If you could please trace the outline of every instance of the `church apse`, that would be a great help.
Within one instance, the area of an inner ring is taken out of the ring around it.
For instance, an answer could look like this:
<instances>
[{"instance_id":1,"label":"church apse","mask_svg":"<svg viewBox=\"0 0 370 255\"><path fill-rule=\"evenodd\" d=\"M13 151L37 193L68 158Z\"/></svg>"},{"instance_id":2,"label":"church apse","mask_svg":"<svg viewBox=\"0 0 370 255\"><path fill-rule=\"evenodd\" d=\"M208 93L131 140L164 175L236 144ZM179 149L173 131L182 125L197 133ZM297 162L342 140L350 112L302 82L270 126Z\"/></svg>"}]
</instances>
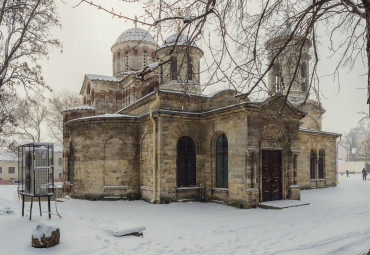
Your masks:
<instances>
[{"instance_id":1,"label":"church apse","mask_svg":"<svg viewBox=\"0 0 370 255\"><path fill-rule=\"evenodd\" d=\"M123 153L125 145L124 141L120 139L116 138L110 138L105 142L104 147L104 172L103 176L104 184L104 196L114 195L115 196L121 196L125 194L127 189L127 183L128 173L127 175L128 167L128 162Z\"/></svg>"}]
</instances>

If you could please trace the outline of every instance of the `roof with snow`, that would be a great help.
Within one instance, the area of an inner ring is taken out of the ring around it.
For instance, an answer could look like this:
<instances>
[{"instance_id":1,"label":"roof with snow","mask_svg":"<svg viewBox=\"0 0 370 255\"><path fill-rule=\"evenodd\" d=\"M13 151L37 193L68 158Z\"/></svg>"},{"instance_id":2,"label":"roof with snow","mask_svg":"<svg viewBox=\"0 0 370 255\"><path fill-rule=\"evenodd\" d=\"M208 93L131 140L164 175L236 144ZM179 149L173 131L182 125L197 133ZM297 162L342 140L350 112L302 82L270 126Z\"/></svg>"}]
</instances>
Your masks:
<instances>
[{"instance_id":1,"label":"roof with snow","mask_svg":"<svg viewBox=\"0 0 370 255\"><path fill-rule=\"evenodd\" d=\"M1 153L0 156L0 161L17 161L18 159L17 154L10 152L3 152L5 153Z\"/></svg>"},{"instance_id":2,"label":"roof with snow","mask_svg":"<svg viewBox=\"0 0 370 255\"><path fill-rule=\"evenodd\" d=\"M130 41L146 41L155 44L157 44L152 35L147 31L141 28L132 28L123 32L118 38L115 43L116 44L123 42Z\"/></svg>"},{"instance_id":3,"label":"roof with snow","mask_svg":"<svg viewBox=\"0 0 370 255\"><path fill-rule=\"evenodd\" d=\"M92 106L85 104L86 105L82 105L73 107L66 109L65 109L61 112L67 111L82 110L94 110L96 109Z\"/></svg>"},{"instance_id":4,"label":"roof with snow","mask_svg":"<svg viewBox=\"0 0 370 255\"><path fill-rule=\"evenodd\" d=\"M88 79L93 80L111 81L118 82L122 80L113 76L98 75L92 74L87 74L85 75Z\"/></svg>"},{"instance_id":5,"label":"roof with snow","mask_svg":"<svg viewBox=\"0 0 370 255\"><path fill-rule=\"evenodd\" d=\"M110 119L125 118L123 119L131 118L135 118L139 117L135 115L131 115L116 113L112 114L106 114L98 115L83 117L75 119L74 119L66 122L68 123L81 120L96 119L107 119L112 118Z\"/></svg>"},{"instance_id":6,"label":"roof with snow","mask_svg":"<svg viewBox=\"0 0 370 255\"><path fill-rule=\"evenodd\" d=\"M193 40L192 44L190 38L185 34L181 34L177 33L167 37L167 38L164 42L161 47L163 48L166 47L172 46L176 44L177 45L189 45L194 47L198 47L197 46Z\"/></svg>"}]
</instances>

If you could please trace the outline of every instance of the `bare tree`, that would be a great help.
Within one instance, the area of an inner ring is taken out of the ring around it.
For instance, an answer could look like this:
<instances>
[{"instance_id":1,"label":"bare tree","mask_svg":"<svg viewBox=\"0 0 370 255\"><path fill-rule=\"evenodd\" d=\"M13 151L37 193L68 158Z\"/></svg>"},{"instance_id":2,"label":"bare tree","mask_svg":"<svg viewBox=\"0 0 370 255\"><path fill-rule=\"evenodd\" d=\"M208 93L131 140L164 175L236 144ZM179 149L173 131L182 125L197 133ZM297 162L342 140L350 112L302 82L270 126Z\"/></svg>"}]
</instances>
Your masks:
<instances>
[{"instance_id":1,"label":"bare tree","mask_svg":"<svg viewBox=\"0 0 370 255\"><path fill-rule=\"evenodd\" d=\"M56 5L54 0L2 0L0 3L0 88L6 86L13 89L18 85L22 86L26 89L30 89L35 90L40 87L49 88L43 79L41 67L38 62L39 59L48 55L49 47L54 46L58 47L62 45L55 39L51 39L50 28L54 26L59 26L59 20L56 11Z\"/></svg>"},{"instance_id":2,"label":"bare tree","mask_svg":"<svg viewBox=\"0 0 370 255\"><path fill-rule=\"evenodd\" d=\"M17 96L13 93L9 93L0 88L0 151L6 150L11 142L12 137L14 133L15 126L17 125L17 120L15 114L17 107Z\"/></svg>"},{"instance_id":3,"label":"bare tree","mask_svg":"<svg viewBox=\"0 0 370 255\"><path fill-rule=\"evenodd\" d=\"M17 121L17 126L14 131L14 137L27 141L40 142L43 137L42 134L42 127L48 117L49 113L47 106L42 97L38 96L33 99L25 98L27 99L19 99L19 100L15 114Z\"/></svg>"},{"instance_id":4,"label":"bare tree","mask_svg":"<svg viewBox=\"0 0 370 255\"><path fill-rule=\"evenodd\" d=\"M342 144L348 148L357 148L358 146L358 142L360 134L360 130L359 132L360 127L358 126L354 127L356 128L351 128L348 132L344 134L343 139L341 143Z\"/></svg>"},{"instance_id":5,"label":"bare tree","mask_svg":"<svg viewBox=\"0 0 370 255\"><path fill-rule=\"evenodd\" d=\"M64 90L60 92L53 95L51 99L49 99L49 114L47 119L48 129L49 134L56 142L63 143L63 119L61 113L64 110L71 107L81 105L81 98L77 95L68 90Z\"/></svg>"}]
</instances>

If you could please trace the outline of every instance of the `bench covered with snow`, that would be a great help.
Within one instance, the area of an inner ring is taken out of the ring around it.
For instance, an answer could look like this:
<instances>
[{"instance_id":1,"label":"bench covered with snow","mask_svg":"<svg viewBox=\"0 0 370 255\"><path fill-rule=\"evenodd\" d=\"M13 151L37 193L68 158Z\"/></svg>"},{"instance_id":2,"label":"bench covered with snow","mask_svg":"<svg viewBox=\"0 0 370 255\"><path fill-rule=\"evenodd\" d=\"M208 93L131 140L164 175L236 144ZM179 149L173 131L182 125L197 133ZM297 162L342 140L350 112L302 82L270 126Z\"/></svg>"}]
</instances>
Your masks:
<instances>
[{"instance_id":1,"label":"bench covered with snow","mask_svg":"<svg viewBox=\"0 0 370 255\"><path fill-rule=\"evenodd\" d=\"M143 232L145 229L145 227L143 226L139 226L131 224L127 224L121 223L122 224L115 225L110 227L109 230L113 235L117 237L133 235L134 236L143 236Z\"/></svg>"}]
</instances>

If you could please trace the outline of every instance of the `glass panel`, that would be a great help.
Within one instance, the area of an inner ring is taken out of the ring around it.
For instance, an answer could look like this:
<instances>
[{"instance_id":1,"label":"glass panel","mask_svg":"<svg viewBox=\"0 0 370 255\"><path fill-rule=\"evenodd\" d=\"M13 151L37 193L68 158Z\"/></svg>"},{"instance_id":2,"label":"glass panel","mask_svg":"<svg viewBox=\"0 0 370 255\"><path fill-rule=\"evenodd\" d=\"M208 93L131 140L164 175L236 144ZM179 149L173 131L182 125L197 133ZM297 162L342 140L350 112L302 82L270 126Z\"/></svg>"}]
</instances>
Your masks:
<instances>
[{"instance_id":1,"label":"glass panel","mask_svg":"<svg viewBox=\"0 0 370 255\"><path fill-rule=\"evenodd\" d=\"M190 154L195 154L195 148L193 140L189 137L187 137L187 152Z\"/></svg>"},{"instance_id":2,"label":"glass panel","mask_svg":"<svg viewBox=\"0 0 370 255\"><path fill-rule=\"evenodd\" d=\"M224 185L222 186L227 187L228 187L228 155L226 155L228 154L224 155Z\"/></svg>"},{"instance_id":3,"label":"glass panel","mask_svg":"<svg viewBox=\"0 0 370 255\"><path fill-rule=\"evenodd\" d=\"M188 158L188 181L187 185L190 186L195 186L196 184L196 164L195 155L189 155Z\"/></svg>"},{"instance_id":4,"label":"glass panel","mask_svg":"<svg viewBox=\"0 0 370 255\"><path fill-rule=\"evenodd\" d=\"M217 164L216 177L216 186L218 187L222 187L223 185L222 180L223 182L222 177L222 155L218 155L216 156L217 160Z\"/></svg>"},{"instance_id":5,"label":"glass panel","mask_svg":"<svg viewBox=\"0 0 370 255\"><path fill-rule=\"evenodd\" d=\"M177 157L177 178L178 186L180 187L185 185L185 156L180 155L180 156Z\"/></svg>"},{"instance_id":6,"label":"glass panel","mask_svg":"<svg viewBox=\"0 0 370 255\"><path fill-rule=\"evenodd\" d=\"M222 135L218 137L216 144L216 151L217 153L221 153L223 148L222 147Z\"/></svg>"},{"instance_id":7,"label":"glass panel","mask_svg":"<svg viewBox=\"0 0 370 255\"><path fill-rule=\"evenodd\" d=\"M226 154L228 151L228 141L225 135L223 135L224 141L223 150Z\"/></svg>"},{"instance_id":8,"label":"glass panel","mask_svg":"<svg viewBox=\"0 0 370 255\"><path fill-rule=\"evenodd\" d=\"M178 145L178 149L177 153L185 153L185 137L182 137L179 141Z\"/></svg>"}]
</instances>

